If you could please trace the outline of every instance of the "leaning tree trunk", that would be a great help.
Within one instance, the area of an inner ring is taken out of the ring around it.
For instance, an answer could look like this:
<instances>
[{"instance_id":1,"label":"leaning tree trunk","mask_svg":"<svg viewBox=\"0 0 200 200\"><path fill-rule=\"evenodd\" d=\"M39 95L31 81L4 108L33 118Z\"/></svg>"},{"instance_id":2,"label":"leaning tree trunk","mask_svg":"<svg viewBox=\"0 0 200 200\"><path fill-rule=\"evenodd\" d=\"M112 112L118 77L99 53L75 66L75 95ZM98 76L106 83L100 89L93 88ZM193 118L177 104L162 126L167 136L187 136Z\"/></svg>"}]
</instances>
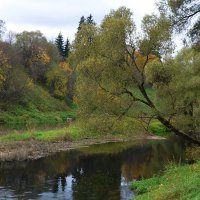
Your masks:
<instances>
[{"instance_id":1,"label":"leaning tree trunk","mask_svg":"<svg viewBox=\"0 0 200 200\"><path fill-rule=\"evenodd\" d=\"M177 135L188 141L189 141L200 146L200 141L196 140L198 139L193 138L190 136L179 130L172 125L169 121L162 117L163 116L158 115L157 118L161 123L171 131L175 133Z\"/></svg>"},{"instance_id":2,"label":"leaning tree trunk","mask_svg":"<svg viewBox=\"0 0 200 200\"><path fill-rule=\"evenodd\" d=\"M143 96L146 100L146 103L145 104L149 106L153 111L154 109L155 115L156 113L156 118L167 128L173 132L177 135L190 142L196 144L200 146L200 141L194 138L183 132L175 127L167 120L162 116L154 104L150 99L147 94L143 84L140 87L139 85L139 89Z\"/></svg>"}]
</instances>

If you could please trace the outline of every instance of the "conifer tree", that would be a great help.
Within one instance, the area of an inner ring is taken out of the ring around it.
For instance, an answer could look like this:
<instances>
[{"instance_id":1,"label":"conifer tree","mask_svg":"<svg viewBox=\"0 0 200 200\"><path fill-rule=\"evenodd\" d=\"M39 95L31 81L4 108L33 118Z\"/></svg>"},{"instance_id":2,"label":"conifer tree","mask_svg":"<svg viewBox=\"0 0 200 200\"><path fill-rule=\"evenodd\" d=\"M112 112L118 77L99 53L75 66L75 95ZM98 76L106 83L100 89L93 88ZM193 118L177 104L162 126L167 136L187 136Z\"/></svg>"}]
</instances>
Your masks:
<instances>
[{"instance_id":1,"label":"conifer tree","mask_svg":"<svg viewBox=\"0 0 200 200\"><path fill-rule=\"evenodd\" d=\"M95 23L93 19L93 16L91 14L87 17L86 22L86 24L92 25L96 24Z\"/></svg>"},{"instance_id":2,"label":"conifer tree","mask_svg":"<svg viewBox=\"0 0 200 200\"><path fill-rule=\"evenodd\" d=\"M64 55L65 53L64 57L67 58L68 58L70 51L70 43L68 38L67 38L64 48Z\"/></svg>"},{"instance_id":3,"label":"conifer tree","mask_svg":"<svg viewBox=\"0 0 200 200\"><path fill-rule=\"evenodd\" d=\"M85 18L83 15L80 19L78 29L79 32L81 30L81 26L84 24L85 24L86 19Z\"/></svg>"},{"instance_id":4,"label":"conifer tree","mask_svg":"<svg viewBox=\"0 0 200 200\"><path fill-rule=\"evenodd\" d=\"M60 32L57 37L55 41L55 43L58 49L60 55L63 59L65 57L65 53L64 44L63 36L62 36L61 32Z\"/></svg>"}]
</instances>

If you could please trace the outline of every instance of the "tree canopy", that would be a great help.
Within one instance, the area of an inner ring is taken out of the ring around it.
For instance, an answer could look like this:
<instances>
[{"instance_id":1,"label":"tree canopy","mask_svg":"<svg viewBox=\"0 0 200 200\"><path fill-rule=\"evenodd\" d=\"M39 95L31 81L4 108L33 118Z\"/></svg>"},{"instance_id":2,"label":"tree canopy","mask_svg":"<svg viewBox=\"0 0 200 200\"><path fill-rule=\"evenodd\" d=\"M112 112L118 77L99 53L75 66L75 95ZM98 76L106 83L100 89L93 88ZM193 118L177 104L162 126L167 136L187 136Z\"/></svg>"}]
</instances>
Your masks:
<instances>
[{"instance_id":1,"label":"tree canopy","mask_svg":"<svg viewBox=\"0 0 200 200\"><path fill-rule=\"evenodd\" d=\"M180 53L174 60L170 55L173 46L171 40L172 28L170 19L161 12L159 16L153 15L145 16L142 22L142 34L138 35L135 24L132 20L132 14L129 9L122 7L117 10L111 11L104 19L99 27L93 24L83 26L76 36L73 46L74 51L72 55L77 65L76 71L77 75L77 96L82 117L88 121L96 116L100 116L108 121L109 120L119 122L125 117L146 123L147 119L157 119L170 130L190 141L200 144L199 137L199 128L197 120L198 112L197 93L189 91L188 87L198 85L197 77L191 82L189 76L184 75L190 71L191 76L195 75L195 71L198 67L199 54L195 53L190 50ZM155 97L150 97L148 93L148 84L155 92ZM113 123L110 123L108 129L112 129ZM185 67L181 64L180 60L185 63ZM188 54L193 57L184 56ZM183 122L179 118L184 118Z\"/></svg>"},{"instance_id":2,"label":"tree canopy","mask_svg":"<svg viewBox=\"0 0 200 200\"><path fill-rule=\"evenodd\" d=\"M16 34L9 32L6 39L0 40L0 109L5 109L6 105L10 103L21 104L25 104L28 102L24 102L25 96L31 96L35 92L34 88L37 85L46 89L44 90L49 90L49 93L54 97L63 100L67 103L69 95L73 98L72 91L67 89L72 86L69 82L72 71L69 64L66 60L70 52L70 44L68 39L62 47L64 52L62 60L57 47L54 43L48 41L44 35L39 31L23 31L23 32ZM0 33L4 34L3 33L4 27L4 22L0 20Z\"/></svg>"},{"instance_id":3,"label":"tree canopy","mask_svg":"<svg viewBox=\"0 0 200 200\"><path fill-rule=\"evenodd\" d=\"M0 19L0 40L2 36L3 35L5 30L5 25L4 27L5 23L4 21Z\"/></svg>"}]
</instances>

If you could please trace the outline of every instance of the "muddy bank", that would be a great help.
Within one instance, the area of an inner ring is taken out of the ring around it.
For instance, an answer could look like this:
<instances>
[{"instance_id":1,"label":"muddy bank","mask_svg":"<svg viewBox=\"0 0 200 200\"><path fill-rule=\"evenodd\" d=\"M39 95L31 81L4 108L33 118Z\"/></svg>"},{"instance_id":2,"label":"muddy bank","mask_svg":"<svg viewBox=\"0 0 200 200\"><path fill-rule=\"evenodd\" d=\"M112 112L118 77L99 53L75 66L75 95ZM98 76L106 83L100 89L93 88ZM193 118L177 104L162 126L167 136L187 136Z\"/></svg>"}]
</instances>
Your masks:
<instances>
[{"instance_id":1,"label":"muddy bank","mask_svg":"<svg viewBox=\"0 0 200 200\"><path fill-rule=\"evenodd\" d=\"M62 151L66 151L70 149L77 148L94 144L113 142L125 141L136 140L149 140L156 139L154 140L164 139L166 138L164 138L156 136L148 136L134 137L123 139L115 137L112 137L108 136L110 137L105 137L97 139L85 139L78 141L54 141L44 142L36 140L22 141L4 142L0 143L0 162L7 161L17 161L32 160L36 160L43 157Z\"/></svg>"}]
</instances>

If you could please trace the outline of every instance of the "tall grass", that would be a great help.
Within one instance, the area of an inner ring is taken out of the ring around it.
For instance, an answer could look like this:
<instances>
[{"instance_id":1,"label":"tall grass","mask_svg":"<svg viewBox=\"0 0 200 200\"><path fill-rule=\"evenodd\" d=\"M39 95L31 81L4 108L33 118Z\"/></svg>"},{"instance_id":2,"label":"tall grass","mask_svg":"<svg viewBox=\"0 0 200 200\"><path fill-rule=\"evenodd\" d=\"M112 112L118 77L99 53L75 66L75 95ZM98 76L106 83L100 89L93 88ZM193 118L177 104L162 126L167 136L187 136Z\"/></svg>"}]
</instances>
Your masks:
<instances>
[{"instance_id":1,"label":"tall grass","mask_svg":"<svg viewBox=\"0 0 200 200\"><path fill-rule=\"evenodd\" d=\"M137 192L139 195L133 200L152 200L156 199L169 200L196 200L200 199L200 161L198 161L198 162L191 165L186 165L180 166L174 165L168 166L168 167L162 176L156 176L152 178L133 182L131 188Z\"/></svg>"},{"instance_id":2,"label":"tall grass","mask_svg":"<svg viewBox=\"0 0 200 200\"><path fill-rule=\"evenodd\" d=\"M24 141L32 139L43 141L60 140L77 140L81 138L82 136L81 130L78 128L74 126L70 126L68 127L64 127L64 128L46 131L28 131L20 133L14 133L3 135L0 136L0 142L21 141Z\"/></svg>"}]
</instances>

